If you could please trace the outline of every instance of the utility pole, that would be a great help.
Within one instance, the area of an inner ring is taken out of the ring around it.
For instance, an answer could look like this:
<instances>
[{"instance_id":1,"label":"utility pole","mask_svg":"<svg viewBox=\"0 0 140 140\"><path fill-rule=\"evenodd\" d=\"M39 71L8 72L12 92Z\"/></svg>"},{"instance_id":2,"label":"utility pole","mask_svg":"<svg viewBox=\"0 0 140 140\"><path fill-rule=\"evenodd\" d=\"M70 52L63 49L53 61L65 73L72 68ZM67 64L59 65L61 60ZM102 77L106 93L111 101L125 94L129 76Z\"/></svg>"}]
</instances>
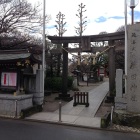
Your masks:
<instances>
[{"instance_id":1,"label":"utility pole","mask_svg":"<svg viewBox=\"0 0 140 140\"><path fill-rule=\"evenodd\" d=\"M45 47L46 43L44 42L46 42L45 29L45 3L46 5L45 0L43 0L43 36L42 34L43 42L42 55L42 95L44 98L44 77L45 73L44 75L45 69ZM43 103L42 102L42 104L43 104Z\"/></svg>"}]
</instances>

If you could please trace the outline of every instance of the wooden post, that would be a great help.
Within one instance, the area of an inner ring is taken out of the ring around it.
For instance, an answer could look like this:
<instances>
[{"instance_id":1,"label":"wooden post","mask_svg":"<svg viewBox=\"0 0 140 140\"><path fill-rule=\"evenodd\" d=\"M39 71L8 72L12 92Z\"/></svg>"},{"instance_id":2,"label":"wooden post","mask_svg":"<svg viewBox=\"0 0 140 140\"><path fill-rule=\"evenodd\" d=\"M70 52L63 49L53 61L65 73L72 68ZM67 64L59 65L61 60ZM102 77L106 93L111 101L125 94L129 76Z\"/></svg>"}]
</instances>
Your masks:
<instances>
[{"instance_id":1,"label":"wooden post","mask_svg":"<svg viewBox=\"0 0 140 140\"><path fill-rule=\"evenodd\" d=\"M84 91L83 98L83 103L85 103L85 97L86 95Z\"/></svg>"},{"instance_id":2,"label":"wooden post","mask_svg":"<svg viewBox=\"0 0 140 140\"><path fill-rule=\"evenodd\" d=\"M89 105L89 95L87 91L86 95L86 99L87 99L86 103L86 107L90 106Z\"/></svg>"},{"instance_id":3,"label":"wooden post","mask_svg":"<svg viewBox=\"0 0 140 140\"><path fill-rule=\"evenodd\" d=\"M116 48L112 47L109 49L109 90L110 96L113 96L113 92L115 88L115 49ZM109 41L109 46L112 46L114 45L114 40L110 40L112 41Z\"/></svg>"}]
</instances>

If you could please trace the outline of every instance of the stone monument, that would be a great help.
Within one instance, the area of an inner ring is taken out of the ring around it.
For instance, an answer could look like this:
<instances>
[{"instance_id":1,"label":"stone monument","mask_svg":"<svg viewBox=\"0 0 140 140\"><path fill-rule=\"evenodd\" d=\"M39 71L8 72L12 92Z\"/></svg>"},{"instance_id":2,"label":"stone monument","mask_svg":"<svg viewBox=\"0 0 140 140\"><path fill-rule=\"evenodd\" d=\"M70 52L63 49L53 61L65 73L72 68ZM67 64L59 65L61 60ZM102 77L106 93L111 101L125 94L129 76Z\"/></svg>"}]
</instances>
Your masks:
<instances>
[{"instance_id":1,"label":"stone monument","mask_svg":"<svg viewBox=\"0 0 140 140\"><path fill-rule=\"evenodd\" d=\"M117 69L116 72L116 91L115 104L115 108L119 110L126 110L127 106L127 100L125 99L127 99L125 94L123 92L123 70L121 69Z\"/></svg>"},{"instance_id":2,"label":"stone monument","mask_svg":"<svg viewBox=\"0 0 140 140\"><path fill-rule=\"evenodd\" d=\"M135 25L131 25L127 26L127 33L128 39L127 44L128 42L127 59L127 111L135 113L140 113L140 24L133 24Z\"/></svg>"}]
</instances>

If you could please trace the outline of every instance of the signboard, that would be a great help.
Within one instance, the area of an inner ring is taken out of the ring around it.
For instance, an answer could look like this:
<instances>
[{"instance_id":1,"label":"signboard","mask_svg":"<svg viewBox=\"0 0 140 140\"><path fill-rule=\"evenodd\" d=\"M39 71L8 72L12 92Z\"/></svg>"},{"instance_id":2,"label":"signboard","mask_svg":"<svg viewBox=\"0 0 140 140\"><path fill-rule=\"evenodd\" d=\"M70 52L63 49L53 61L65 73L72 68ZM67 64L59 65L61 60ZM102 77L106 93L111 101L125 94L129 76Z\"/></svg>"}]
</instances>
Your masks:
<instances>
[{"instance_id":1,"label":"signboard","mask_svg":"<svg viewBox=\"0 0 140 140\"><path fill-rule=\"evenodd\" d=\"M17 85L17 73L13 72L2 72L1 75L1 86L12 86L12 87Z\"/></svg>"}]
</instances>

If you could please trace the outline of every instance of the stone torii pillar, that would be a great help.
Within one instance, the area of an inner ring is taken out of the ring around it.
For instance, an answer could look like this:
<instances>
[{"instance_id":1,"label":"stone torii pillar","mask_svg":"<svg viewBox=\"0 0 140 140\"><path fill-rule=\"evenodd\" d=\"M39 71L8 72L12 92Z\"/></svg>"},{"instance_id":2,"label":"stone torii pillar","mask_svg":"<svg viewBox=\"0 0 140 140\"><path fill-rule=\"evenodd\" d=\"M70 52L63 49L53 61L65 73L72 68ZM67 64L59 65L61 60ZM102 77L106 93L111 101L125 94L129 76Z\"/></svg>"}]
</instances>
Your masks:
<instances>
[{"instance_id":1,"label":"stone torii pillar","mask_svg":"<svg viewBox=\"0 0 140 140\"><path fill-rule=\"evenodd\" d=\"M59 98L65 100L72 100L72 97L70 97L70 94L67 94L67 90L68 80L68 43L64 43L63 45L63 49L64 48L62 52L63 54L63 64L62 79L62 94L59 94Z\"/></svg>"},{"instance_id":2,"label":"stone torii pillar","mask_svg":"<svg viewBox=\"0 0 140 140\"><path fill-rule=\"evenodd\" d=\"M115 96L113 94L115 87L115 49L116 48L112 47L109 49L109 95L111 96ZM114 45L114 40L110 40L109 42L109 46L112 46Z\"/></svg>"}]
</instances>

